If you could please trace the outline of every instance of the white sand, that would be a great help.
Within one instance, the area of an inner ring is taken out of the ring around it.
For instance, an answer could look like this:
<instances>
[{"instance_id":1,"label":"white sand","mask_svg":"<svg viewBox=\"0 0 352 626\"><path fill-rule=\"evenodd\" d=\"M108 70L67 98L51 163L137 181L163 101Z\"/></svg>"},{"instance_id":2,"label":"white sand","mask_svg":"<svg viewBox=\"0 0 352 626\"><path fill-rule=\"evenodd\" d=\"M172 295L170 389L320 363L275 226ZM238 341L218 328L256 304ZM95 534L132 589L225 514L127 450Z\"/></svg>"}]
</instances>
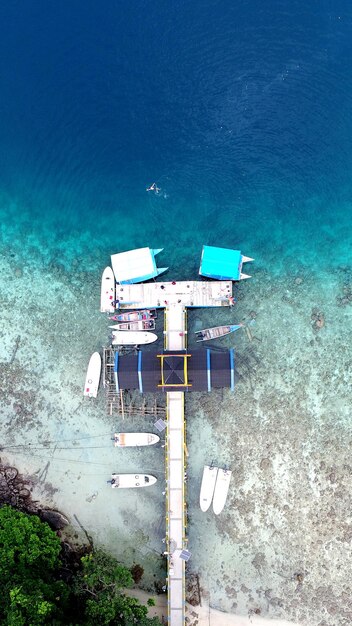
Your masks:
<instances>
[{"instance_id":1,"label":"white sand","mask_svg":"<svg viewBox=\"0 0 352 626\"><path fill-rule=\"evenodd\" d=\"M284 620L273 620L265 619L257 615L253 614L249 616L242 616L233 614L225 613L207 606L201 606L194 607L188 604L186 606L186 623L191 626L197 621L197 626L251 626L255 625L260 626L298 626L298 624ZM152 596L155 601L155 607L149 607L148 613L150 617L167 618L167 601L166 596L162 595ZM139 590L128 590L127 594L139 599L141 603L146 605L148 599L151 595Z\"/></svg>"}]
</instances>

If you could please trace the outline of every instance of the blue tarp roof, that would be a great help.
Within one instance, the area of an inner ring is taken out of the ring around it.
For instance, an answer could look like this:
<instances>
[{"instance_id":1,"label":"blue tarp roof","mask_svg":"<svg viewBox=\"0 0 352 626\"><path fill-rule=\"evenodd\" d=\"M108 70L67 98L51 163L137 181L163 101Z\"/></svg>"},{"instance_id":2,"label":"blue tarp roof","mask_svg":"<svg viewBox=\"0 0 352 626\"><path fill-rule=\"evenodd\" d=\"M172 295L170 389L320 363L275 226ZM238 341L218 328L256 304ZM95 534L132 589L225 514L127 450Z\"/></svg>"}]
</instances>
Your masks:
<instances>
[{"instance_id":1,"label":"blue tarp roof","mask_svg":"<svg viewBox=\"0 0 352 626\"><path fill-rule=\"evenodd\" d=\"M240 251L223 248L208 246L203 246L199 274L204 276L222 280L240 280L242 261L242 255Z\"/></svg>"}]
</instances>

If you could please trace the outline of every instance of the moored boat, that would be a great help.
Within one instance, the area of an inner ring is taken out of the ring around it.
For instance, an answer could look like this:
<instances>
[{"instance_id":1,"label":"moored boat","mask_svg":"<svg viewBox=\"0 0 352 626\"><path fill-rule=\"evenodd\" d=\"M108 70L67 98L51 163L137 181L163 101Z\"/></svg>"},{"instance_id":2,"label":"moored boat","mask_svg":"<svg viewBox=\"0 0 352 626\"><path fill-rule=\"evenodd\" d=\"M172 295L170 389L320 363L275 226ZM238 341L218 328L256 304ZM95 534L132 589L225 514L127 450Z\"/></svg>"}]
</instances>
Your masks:
<instances>
[{"instance_id":1,"label":"moored boat","mask_svg":"<svg viewBox=\"0 0 352 626\"><path fill-rule=\"evenodd\" d=\"M205 465L203 470L203 474L200 493L200 507L203 512L206 512L209 508L213 497L218 471L217 467Z\"/></svg>"},{"instance_id":2,"label":"moored boat","mask_svg":"<svg viewBox=\"0 0 352 626\"><path fill-rule=\"evenodd\" d=\"M158 336L154 333L149 332L133 331L112 331L112 345L143 345L147 344L152 343L157 340Z\"/></svg>"},{"instance_id":3,"label":"moored boat","mask_svg":"<svg viewBox=\"0 0 352 626\"><path fill-rule=\"evenodd\" d=\"M238 325L225 325L201 330L195 332L196 336L196 342L211 340L220 338L238 330L242 327L242 323Z\"/></svg>"},{"instance_id":4,"label":"moored boat","mask_svg":"<svg viewBox=\"0 0 352 626\"><path fill-rule=\"evenodd\" d=\"M144 474L115 474L115 473L111 475L111 488L135 488L151 486L157 482L157 478L152 475Z\"/></svg>"},{"instance_id":5,"label":"moored boat","mask_svg":"<svg viewBox=\"0 0 352 626\"><path fill-rule=\"evenodd\" d=\"M147 309L145 310L140 310L125 312L109 317L110 320L121 322L128 322L144 320L157 319L157 313L155 309Z\"/></svg>"},{"instance_id":6,"label":"moored boat","mask_svg":"<svg viewBox=\"0 0 352 626\"><path fill-rule=\"evenodd\" d=\"M101 297L100 312L107 312L111 313L115 311L115 306L113 303L115 300L115 279L114 274L112 268L108 266L104 270L102 275L101 284Z\"/></svg>"},{"instance_id":7,"label":"moored boat","mask_svg":"<svg viewBox=\"0 0 352 626\"><path fill-rule=\"evenodd\" d=\"M219 469L218 472L215 487L213 499L213 510L216 515L221 513L225 505L228 493L232 472L225 469Z\"/></svg>"},{"instance_id":8,"label":"moored boat","mask_svg":"<svg viewBox=\"0 0 352 626\"><path fill-rule=\"evenodd\" d=\"M109 328L117 330L126 331L132 331L155 330L155 322L154 318L149 320L142 320L130 322L121 322L114 325L109 326Z\"/></svg>"},{"instance_id":9,"label":"moored boat","mask_svg":"<svg viewBox=\"0 0 352 626\"><path fill-rule=\"evenodd\" d=\"M99 353L95 351L92 355L89 362L85 383L84 392L84 396L92 397L96 397L98 391L101 373L101 357Z\"/></svg>"},{"instance_id":10,"label":"moored boat","mask_svg":"<svg viewBox=\"0 0 352 626\"><path fill-rule=\"evenodd\" d=\"M131 447L146 446L153 445L160 441L160 437L158 435L151 433L140 432L138 433L115 433L114 438L114 443L115 447Z\"/></svg>"}]
</instances>

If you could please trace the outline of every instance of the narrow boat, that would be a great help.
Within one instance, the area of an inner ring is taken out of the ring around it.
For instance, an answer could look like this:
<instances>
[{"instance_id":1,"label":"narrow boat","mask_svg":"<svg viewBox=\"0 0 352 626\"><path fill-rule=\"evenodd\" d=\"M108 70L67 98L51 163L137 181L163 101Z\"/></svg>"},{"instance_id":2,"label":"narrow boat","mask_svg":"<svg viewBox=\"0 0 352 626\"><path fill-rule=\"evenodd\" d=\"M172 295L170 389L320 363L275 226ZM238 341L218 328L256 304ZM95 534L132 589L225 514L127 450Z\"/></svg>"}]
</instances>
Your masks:
<instances>
[{"instance_id":1,"label":"narrow boat","mask_svg":"<svg viewBox=\"0 0 352 626\"><path fill-rule=\"evenodd\" d=\"M143 345L147 344L152 343L157 340L158 336L154 333L149 332L131 331L113 331L112 336L112 345Z\"/></svg>"},{"instance_id":2,"label":"narrow boat","mask_svg":"<svg viewBox=\"0 0 352 626\"><path fill-rule=\"evenodd\" d=\"M101 358L100 353L96 352L92 354L89 363L85 383L84 392L84 396L93 397L97 396L101 373Z\"/></svg>"},{"instance_id":3,"label":"narrow boat","mask_svg":"<svg viewBox=\"0 0 352 626\"><path fill-rule=\"evenodd\" d=\"M198 331L196 331L196 341L199 342L204 341L221 338L222 337L238 330L242 327L242 323L238 325L225 325L206 329Z\"/></svg>"},{"instance_id":4,"label":"narrow boat","mask_svg":"<svg viewBox=\"0 0 352 626\"><path fill-rule=\"evenodd\" d=\"M157 482L157 478L152 475L144 474L111 474L111 488L134 488L151 486Z\"/></svg>"},{"instance_id":5,"label":"narrow boat","mask_svg":"<svg viewBox=\"0 0 352 626\"><path fill-rule=\"evenodd\" d=\"M218 470L213 499L213 510L216 515L220 514L223 509L225 505L228 493L232 472L225 468Z\"/></svg>"},{"instance_id":6,"label":"narrow boat","mask_svg":"<svg viewBox=\"0 0 352 626\"><path fill-rule=\"evenodd\" d=\"M157 434L140 432L141 433L114 433L114 447L131 447L146 446L153 445L160 441L160 437Z\"/></svg>"},{"instance_id":7,"label":"narrow boat","mask_svg":"<svg viewBox=\"0 0 352 626\"><path fill-rule=\"evenodd\" d=\"M123 322L113 325L109 326L109 328L117 330L126 331L134 331L151 330L155 330L155 322L154 318L149 320L143 320L131 322Z\"/></svg>"},{"instance_id":8,"label":"narrow boat","mask_svg":"<svg viewBox=\"0 0 352 626\"><path fill-rule=\"evenodd\" d=\"M101 282L101 297L100 312L107 312L111 313L115 311L115 307L113 303L115 300L115 279L113 271L111 267L106 267L103 272Z\"/></svg>"},{"instance_id":9,"label":"narrow boat","mask_svg":"<svg viewBox=\"0 0 352 626\"><path fill-rule=\"evenodd\" d=\"M155 309L147 309L145 310L139 310L121 313L108 318L111 320L122 322L127 322L144 320L157 319L157 314Z\"/></svg>"},{"instance_id":10,"label":"narrow boat","mask_svg":"<svg viewBox=\"0 0 352 626\"><path fill-rule=\"evenodd\" d=\"M209 508L213 497L217 475L218 473L218 468L211 465L212 466L205 465L203 470L203 474L200 493L200 507L203 512L206 512Z\"/></svg>"}]
</instances>

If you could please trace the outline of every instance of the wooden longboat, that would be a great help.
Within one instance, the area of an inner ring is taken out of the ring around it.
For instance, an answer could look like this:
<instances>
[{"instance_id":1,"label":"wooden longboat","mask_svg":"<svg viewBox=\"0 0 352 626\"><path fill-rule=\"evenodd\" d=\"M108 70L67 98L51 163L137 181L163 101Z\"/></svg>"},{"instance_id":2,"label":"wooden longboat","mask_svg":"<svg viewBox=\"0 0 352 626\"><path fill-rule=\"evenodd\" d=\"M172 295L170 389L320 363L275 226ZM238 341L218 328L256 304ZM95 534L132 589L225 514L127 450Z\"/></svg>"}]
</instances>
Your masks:
<instances>
[{"instance_id":1,"label":"wooden longboat","mask_svg":"<svg viewBox=\"0 0 352 626\"><path fill-rule=\"evenodd\" d=\"M139 310L120 313L109 317L110 320L121 322L131 322L136 321L156 319L157 317L157 313L155 309L147 309L143 310Z\"/></svg>"},{"instance_id":2,"label":"wooden longboat","mask_svg":"<svg viewBox=\"0 0 352 626\"><path fill-rule=\"evenodd\" d=\"M220 338L238 330L242 327L242 323L238 325L226 325L205 329L196 332L196 341L198 342L211 340Z\"/></svg>"},{"instance_id":3,"label":"wooden longboat","mask_svg":"<svg viewBox=\"0 0 352 626\"><path fill-rule=\"evenodd\" d=\"M150 319L148 320L143 320L128 322L121 322L114 325L108 327L115 330L128 331L132 331L155 330L155 319Z\"/></svg>"}]
</instances>

